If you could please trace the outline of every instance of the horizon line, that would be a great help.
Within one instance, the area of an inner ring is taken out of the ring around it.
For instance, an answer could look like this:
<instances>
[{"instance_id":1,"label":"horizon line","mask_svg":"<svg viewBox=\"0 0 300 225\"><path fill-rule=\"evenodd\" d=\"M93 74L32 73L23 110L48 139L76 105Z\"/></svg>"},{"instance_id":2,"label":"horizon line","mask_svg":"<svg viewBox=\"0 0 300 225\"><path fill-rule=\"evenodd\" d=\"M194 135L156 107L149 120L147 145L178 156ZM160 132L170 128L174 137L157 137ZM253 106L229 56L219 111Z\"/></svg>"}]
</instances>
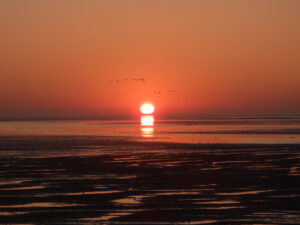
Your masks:
<instances>
[{"instance_id":1,"label":"horizon line","mask_svg":"<svg viewBox=\"0 0 300 225\"><path fill-rule=\"evenodd\" d=\"M162 119L300 119L300 115L294 114L296 115L285 114L278 115L256 114L257 115L251 114L230 114L232 115L226 114L187 114L172 114L160 115L154 114L157 118ZM126 115L81 115L61 116L55 115L49 116L45 115L35 116L0 116L0 121L34 121L67 120L93 120L116 119L132 119L143 115Z\"/></svg>"}]
</instances>

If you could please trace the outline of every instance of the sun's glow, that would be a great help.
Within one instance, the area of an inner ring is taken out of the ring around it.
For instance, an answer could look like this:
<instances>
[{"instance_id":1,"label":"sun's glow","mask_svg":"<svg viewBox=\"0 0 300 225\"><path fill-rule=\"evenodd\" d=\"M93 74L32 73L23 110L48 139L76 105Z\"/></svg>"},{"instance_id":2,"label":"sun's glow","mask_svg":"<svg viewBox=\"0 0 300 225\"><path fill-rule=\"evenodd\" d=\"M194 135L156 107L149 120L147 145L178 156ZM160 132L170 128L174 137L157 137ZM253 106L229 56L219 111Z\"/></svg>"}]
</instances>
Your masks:
<instances>
[{"instance_id":1,"label":"sun's glow","mask_svg":"<svg viewBox=\"0 0 300 225\"><path fill-rule=\"evenodd\" d=\"M154 105L149 103L147 103L143 104L140 108L140 112L141 110L142 114L151 114L153 113L155 109Z\"/></svg>"}]
</instances>

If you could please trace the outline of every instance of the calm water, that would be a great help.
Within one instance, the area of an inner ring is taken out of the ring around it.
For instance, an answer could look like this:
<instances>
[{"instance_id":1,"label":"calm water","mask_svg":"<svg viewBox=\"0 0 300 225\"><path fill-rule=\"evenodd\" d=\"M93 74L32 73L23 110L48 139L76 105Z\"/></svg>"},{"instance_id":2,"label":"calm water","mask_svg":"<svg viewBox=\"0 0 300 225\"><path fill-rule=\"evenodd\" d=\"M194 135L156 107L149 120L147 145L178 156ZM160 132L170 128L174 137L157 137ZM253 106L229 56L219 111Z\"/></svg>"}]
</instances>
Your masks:
<instances>
[{"instance_id":1,"label":"calm water","mask_svg":"<svg viewBox=\"0 0 300 225\"><path fill-rule=\"evenodd\" d=\"M0 122L0 224L9 224L145 224L150 225L165 224L212 224L216 225L241 224L300 224L300 119L226 119L180 120L157 120L151 117L143 117L135 120L55 121L30 121ZM202 145L197 143L234 143L232 144Z\"/></svg>"},{"instance_id":2,"label":"calm water","mask_svg":"<svg viewBox=\"0 0 300 225\"><path fill-rule=\"evenodd\" d=\"M131 120L89 120L59 121L14 121L0 122L0 135L81 135L104 136L122 136L149 141L178 142L187 143L250 143L273 144L300 143L300 119L214 119L174 120L157 120L153 117L149 116L144 117Z\"/></svg>"}]
</instances>

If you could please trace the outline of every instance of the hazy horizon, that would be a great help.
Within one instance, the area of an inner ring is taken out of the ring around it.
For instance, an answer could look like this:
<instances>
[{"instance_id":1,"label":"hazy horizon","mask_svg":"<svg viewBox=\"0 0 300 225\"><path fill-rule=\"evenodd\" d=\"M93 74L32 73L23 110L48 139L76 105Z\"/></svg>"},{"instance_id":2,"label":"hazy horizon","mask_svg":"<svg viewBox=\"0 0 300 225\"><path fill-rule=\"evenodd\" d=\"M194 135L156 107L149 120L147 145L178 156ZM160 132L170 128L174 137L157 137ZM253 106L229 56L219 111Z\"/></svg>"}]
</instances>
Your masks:
<instances>
[{"instance_id":1,"label":"hazy horizon","mask_svg":"<svg viewBox=\"0 0 300 225\"><path fill-rule=\"evenodd\" d=\"M37 115L0 115L0 121L16 121L29 120L27 121L36 120L78 120L139 120L141 114L133 114L135 115L125 114L121 115L116 114L104 115L106 114L98 115L59 115L61 114L53 115L44 115L41 114ZM202 120L209 119L300 119L300 114L272 114L274 115L268 114L157 114L153 116L157 119L188 119Z\"/></svg>"}]
</instances>

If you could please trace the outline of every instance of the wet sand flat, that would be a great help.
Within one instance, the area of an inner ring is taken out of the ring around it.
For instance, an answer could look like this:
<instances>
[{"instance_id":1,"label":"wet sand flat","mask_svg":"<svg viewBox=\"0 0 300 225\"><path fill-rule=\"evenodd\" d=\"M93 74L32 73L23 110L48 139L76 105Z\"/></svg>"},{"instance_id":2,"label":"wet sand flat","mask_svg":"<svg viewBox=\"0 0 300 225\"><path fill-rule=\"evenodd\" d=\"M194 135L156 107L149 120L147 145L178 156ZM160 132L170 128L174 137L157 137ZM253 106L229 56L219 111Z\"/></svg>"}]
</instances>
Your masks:
<instances>
[{"instance_id":1,"label":"wet sand flat","mask_svg":"<svg viewBox=\"0 0 300 225\"><path fill-rule=\"evenodd\" d=\"M300 224L300 145L294 144L186 144L136 141L132 138L84 136L1 136L0 141L0 224L7 224Z\"/></svg>"}]
</instances>

